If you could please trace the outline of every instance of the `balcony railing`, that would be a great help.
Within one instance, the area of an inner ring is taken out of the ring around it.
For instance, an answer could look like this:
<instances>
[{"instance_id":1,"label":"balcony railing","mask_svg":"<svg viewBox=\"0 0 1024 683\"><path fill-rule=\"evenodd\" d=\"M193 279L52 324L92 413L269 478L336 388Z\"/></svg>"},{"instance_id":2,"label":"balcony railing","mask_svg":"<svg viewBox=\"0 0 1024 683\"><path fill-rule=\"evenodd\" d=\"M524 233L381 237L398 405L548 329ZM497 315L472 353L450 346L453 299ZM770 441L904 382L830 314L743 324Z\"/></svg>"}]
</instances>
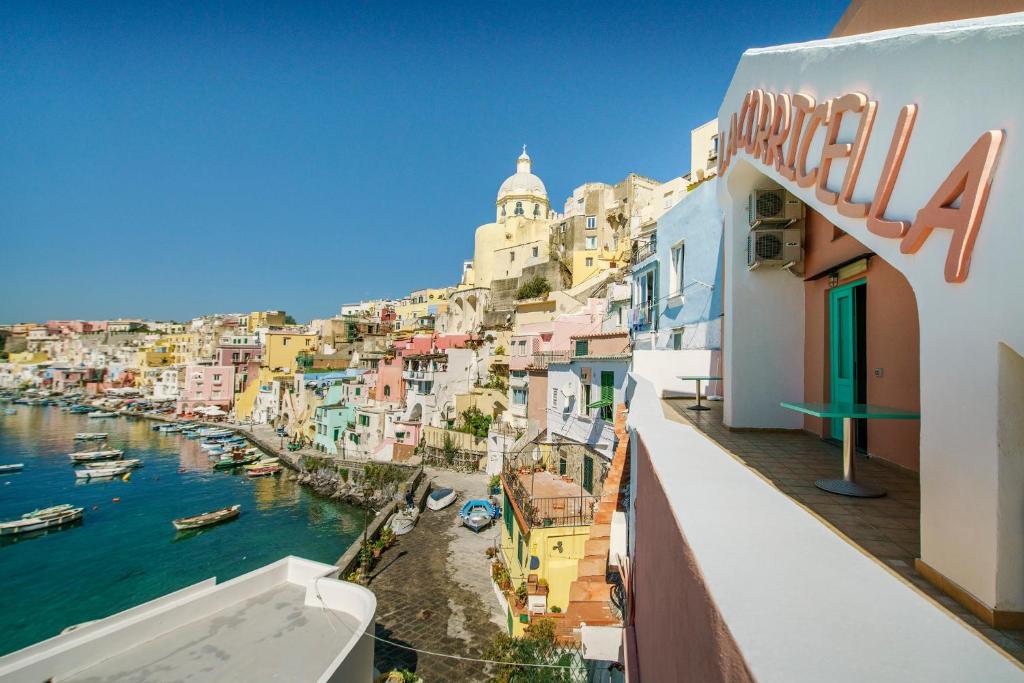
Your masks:
<instances>
[{"instance_id":1,"label":"balcony railing","mask_svg":"<svg viewBox=\"0 0 1024 683\"><path fill-rule=\"evenodd\" d=\"M537 527L544 528L553 527L582 526L592 524L600 497L588 494L581 488L581 496L545 497L532 497L526 487L515 472L506 469L502 474L506 492L512 499L531 529Z\"/></svg>"},{"instance_id":2,"label":"balcony railing","mask_svg":"<svg viewBox=\"0 0 1024 683\"><path fill-rule=\"evenodd\" d=\"M539 352L533 354L531 365L538 368L545 368L552 363L565 363L569 361L570 355L569 351L550 351L548 352Z\"/></svg>"},{"instance_id":3,"label":"balcony railing","mask_svg":"<svg viewBox=\"0 0 1024 683\"><path fill-rule=\"evenodd\" d=\"M644 240L639 240L633 243L630 261L631 265L637 264L656 254L657 248L657 244L656 235L654 235Z\"/></svg>"}]
</instances>

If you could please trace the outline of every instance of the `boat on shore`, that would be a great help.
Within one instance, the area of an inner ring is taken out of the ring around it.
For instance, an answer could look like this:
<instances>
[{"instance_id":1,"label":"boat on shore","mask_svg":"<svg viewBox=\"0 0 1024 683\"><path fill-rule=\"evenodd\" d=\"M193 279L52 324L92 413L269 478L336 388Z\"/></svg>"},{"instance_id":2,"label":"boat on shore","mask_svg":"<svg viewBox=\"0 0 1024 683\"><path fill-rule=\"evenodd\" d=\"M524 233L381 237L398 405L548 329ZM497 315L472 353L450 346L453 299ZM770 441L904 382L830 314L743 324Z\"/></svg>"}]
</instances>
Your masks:
<instances>
[{"instance_id":1,"label":"boat on shore","mask_svg":"<svg viewBox=\"0 0 1024 683\"><path fill-rule=\"evenodd\" d=\"M73 440L106 440L108 436L108 433L96 432L85 432L81 433L76 433Z\"/></svg>"},{"instance_id":2,"label":"boat on shore","mask_svg":"<svg viewBox=\"0 0 1024 683\"><path fill-rule=\"evenodd\" d=\"M31 517L23 517L19 519L0 523L0 536L8 536L28 533L65 525L75 522L83 518L84 508L77 508L69 508L59 512Z\"/></svg>"},{"instance_id":3,"label":"boat on shore","mask_svg":"<svg viewBox=\"0 0 1024 683\"><path fill-rule=\"evenodd\" d=\"M240 505L234 505L222 509L203 513L193 516L176 519L172 521L174 528L179 531L195 529L214 525L238 517L240 513Z\"/></svg>"},{"instance_id":4,"label":"boat on shore","mask_svg":"<svg viewBox=\"0 0 1024 683\"><path fill-rule=\"evenodd\" d=\"M21 471L25 465L22 463L15 463L13 464L0 464L0 474L7 474Z\"/></svg>"},{"instance_id":5,"label":"boat on shore","mask_svg":"<svg viewBox=\"0 0 1024 683\"><path fill-rule=\"evenodd\" d=\"M70 459L74 463L89 462L109 460L118 460L123 457L124 451L119 449L107 449L105 450L81 451L68 454Z\"/></svg>"},{"instance_id":6,"label":"boat on shore","mask_svg":"<svg viewBox=\"0 0 1024 683\"><path fill-rule=\"evenodd\" d=\"M460 510L459 515L464 526L478 532L489 525L500 516L500 509L488 500L482 499L473 499L466 502Z\"/></svg>"},{"instance_id":7,"label":"boat on shore","mask_svg":"<svg viewBox=\"0 0 1024 683\"><path fill-rule=\"evenodd\" d=\"M414 528L419 516L419 510L414 506L409 506L399 511L389 520L388 525L392 530L396 536L407 534Z\"/></svg>"},{"instance_id":8,"label":"boat on shore","mask_svg":"<svg viewBox=\"0 0 1024 683\"><path fill-rule=\"evenodd\" d=\"M456 500L457 496L456 492L450 488L440 488L432 491L428 496L427 503L428 508L435 511L443 509L450 505Z\"/></svg>"}]
</instances>

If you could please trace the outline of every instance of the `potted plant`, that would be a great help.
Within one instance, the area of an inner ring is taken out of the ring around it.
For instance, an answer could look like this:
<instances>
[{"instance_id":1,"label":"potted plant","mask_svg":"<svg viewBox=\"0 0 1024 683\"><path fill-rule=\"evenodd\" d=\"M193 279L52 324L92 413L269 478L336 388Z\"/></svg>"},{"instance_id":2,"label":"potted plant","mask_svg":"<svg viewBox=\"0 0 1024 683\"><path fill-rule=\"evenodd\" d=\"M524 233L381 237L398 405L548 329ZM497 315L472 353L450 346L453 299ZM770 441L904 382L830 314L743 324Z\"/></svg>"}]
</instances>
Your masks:
<instances>
[{"instance_id":1,"label":"potted plant","mask_svg":"<svg viewBox=\"0 0 1024 683\"><path fill-rule=\"evenodd\" d=\"M517 606L521 607L525 605L527 600L528 592L527 586L525 582L521 582L519 586L515 589L515 595L517 603Z\"/></svg>"},{"instance_id":2,"label":"potted plant","mask_svg":"<svg viewBox=\"0 0 1024 683\"><path fill-rule=\"evenodd\" d=\"M385 527L380 531L379 539L383 544L383 548L389 548L396 542L396 537L393 530L389 527Z\"/></svg>"},{"instance_id":3,"label":"potted plant","mask_svg":"<svg viewBox=\"0 0 1024 683\"><path fill-rule=\"evenodd\" d=\"M385 543L382 539L378 539L371 544L371 551L373 559L379 559L385 547Z\"/></svg>"}]
</instances>

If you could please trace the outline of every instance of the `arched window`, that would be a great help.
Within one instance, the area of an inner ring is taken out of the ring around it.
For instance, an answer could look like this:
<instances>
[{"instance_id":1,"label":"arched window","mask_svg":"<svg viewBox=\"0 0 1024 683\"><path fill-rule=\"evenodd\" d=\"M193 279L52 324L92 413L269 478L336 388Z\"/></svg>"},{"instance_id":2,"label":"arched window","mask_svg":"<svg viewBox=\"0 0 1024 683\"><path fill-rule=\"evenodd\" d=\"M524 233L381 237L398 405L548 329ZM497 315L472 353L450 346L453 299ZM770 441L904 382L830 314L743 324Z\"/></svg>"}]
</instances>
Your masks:
<instances>
[{"instance_id":1,"label":"arched window","mask_svg":"<svg viewBox=\"0 0 1024 683\"><path fill-rule=\"evenodd\" d=\"M389 397L391 393L391 389L390 385L385 385L384 390L384 395L385 397Z\"/></svg>"},{"instance_id":2,"label":"arched window","mask_svg":"<svg viewBox=\"0 0 1024 683\"><path fill-rule=\"evenodd\" d=\"M522 202L521 201L517 201L516 203L514 215L524 215L524 211Z\"/></svg>"},{"instance_id":3,"label":"arched window","mask_svg":"<svg viewBox=\"0 0 1024 683\"><path fill-rule=\"evenodd\" d=\"M533 214L536 218L536 216L540 216L540 208L539 204L535 204Z\"/></svg>"},{"instance_id":4,"label":"arched window","mask_svg":"<svg viewBox=\"0 0 1024 683\"><path fill-rule=\"evenodd\" d=\"M502 204L501 209L501 214L502 216L506 216L506 208L505 204Z\"/></svg>"}]
</instances>

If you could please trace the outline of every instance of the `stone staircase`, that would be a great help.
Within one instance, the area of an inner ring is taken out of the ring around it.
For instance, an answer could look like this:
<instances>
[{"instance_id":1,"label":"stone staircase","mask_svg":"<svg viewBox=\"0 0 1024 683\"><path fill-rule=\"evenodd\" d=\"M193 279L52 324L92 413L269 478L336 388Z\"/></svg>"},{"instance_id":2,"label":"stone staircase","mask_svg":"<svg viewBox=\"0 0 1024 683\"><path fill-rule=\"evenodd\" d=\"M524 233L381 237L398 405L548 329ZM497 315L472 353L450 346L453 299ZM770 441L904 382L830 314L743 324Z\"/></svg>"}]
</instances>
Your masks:
<instances>
[{"instance_id":1,"label":"stone staircase","mask_svg":"<svg viewBox=\"0 0 1024 683\"><path fill-rule=\"evenodd\" d=\"M611 603L614 586L608 579L608 568L612 515L623 506L629 483L629 440L626 428L626 406L619 406L615 420L615 431L617 442L610 469L604 483L603 491L585 546L585 555L578 561L577 578L570 586L569 601L564 618L556 625L556 636L563 642L579 642L579 628L584 622L589 626L619 626L623 623Z\"/></svg>"}]
</instances>

